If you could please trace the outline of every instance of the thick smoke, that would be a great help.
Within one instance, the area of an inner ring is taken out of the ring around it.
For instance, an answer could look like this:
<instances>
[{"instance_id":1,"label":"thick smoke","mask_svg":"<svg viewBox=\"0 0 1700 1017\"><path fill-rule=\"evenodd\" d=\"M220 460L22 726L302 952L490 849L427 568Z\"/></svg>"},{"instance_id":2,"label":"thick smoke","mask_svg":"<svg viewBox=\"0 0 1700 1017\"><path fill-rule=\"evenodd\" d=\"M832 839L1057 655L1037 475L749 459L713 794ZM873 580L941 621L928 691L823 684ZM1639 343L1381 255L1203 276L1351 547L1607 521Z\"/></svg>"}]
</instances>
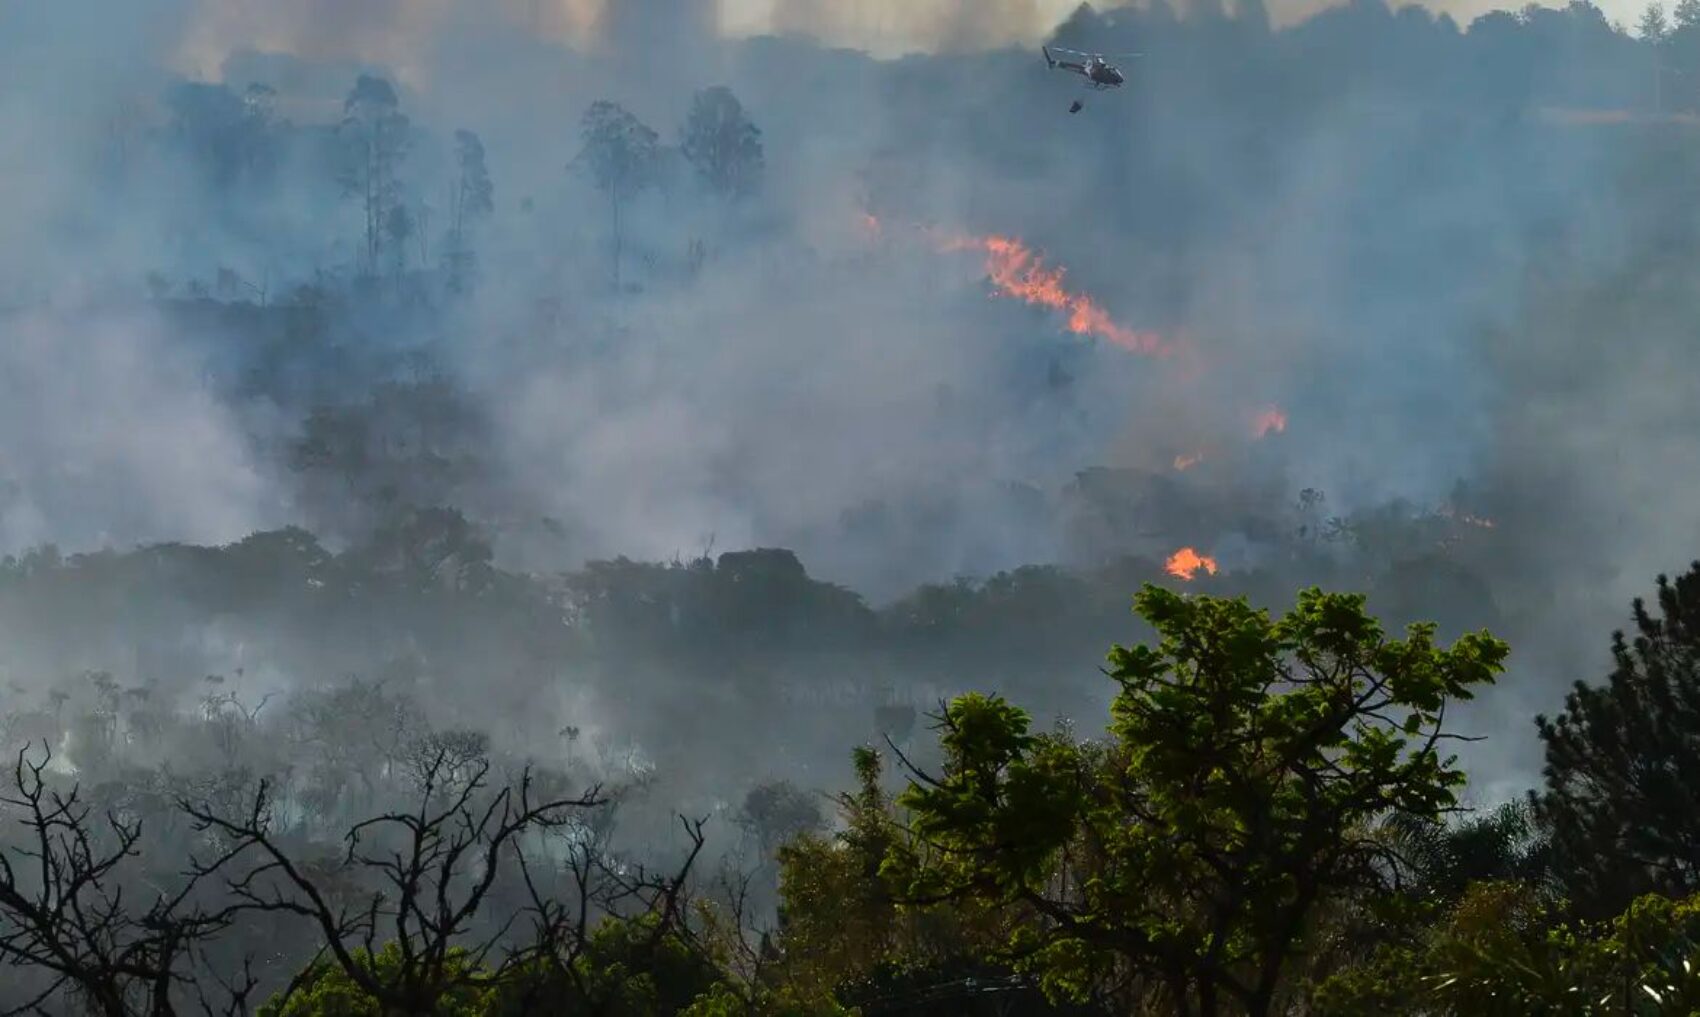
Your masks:
<instances>
[{"instance_id":1,"label":"thick smoke","mask_svg":"<svg viewBox=\"0 0 1700 1017\"><path fill-rule=\"evenodd\" d=\"M51 540L76 551L146 540L224 541L289 521L357 546L396 502L455 504L491 530L497 564L538 574L620 555L655 561L758 546L794 548L812 573L886 602L919 584L1048 561L1083 567L1195 546L1263 593L1322 577L1421 616L1454 606L1411 561L1438 556L1478 578L1519 654L1515 681L1476 718L1492 729L1517 725L1596 663L1629 597L1693 555L1694 513L1685 509L1694 425L1686 364L1692 144L1682 121L1655 119L1645 54L1589 7L1473 23L1359 2L1280 30L1295 12L1252 4L1072 13L1038 1L985 4L405 3L150 2L0 5L0 232L5 426L0 536L11 550ZM393 82L410 143L393 182L409 218L377 266L359 200L345 194L344 100L362 73ZM982 254L941 237L1018 236L1123 326L1161 333L1185 355L1147 358L1067 331L1061 316L991 291ZM694 91L726 84L763 132L765 183L742 203L703 194L673 150ZM652 186L620 198L596 187L581 157L580 114L605 98L654 128L664 153ZM453 300L420 299L454 222L457 129L479 133L496 196L476 226L477 284ZM1113 94L1084 93L1025 45L1052 32L1062 44L1129 54L1130 87ZM1403 525L1434 509L1493 520L1463 551ZM388 465L336 458L363 413L394 426ZM1359 522L1352 552L1304 550L1328 516ZM1504 739L1483 768L1524 767L1529 743ZM1259 437L1256 419L1274 406L1286 427ZM1460 610L1450 630L1488 621Z\"/></svg>"},{"instance_id":2,"label":"thick smoke","mask_svg":"<svg viewBox=\"0 0 1700 1017\"><path fill-rule=\"evenodd\" d=\"M263 470L250 454L233 414L203 389L198 366L164 338L162 324L143 314L80 316L70 322L46 312L27 312L0 319L0 536L0 544L10 553L51 542L82 549L175 539L222 544L285 519Z\"/></svg>"}]
</instances>

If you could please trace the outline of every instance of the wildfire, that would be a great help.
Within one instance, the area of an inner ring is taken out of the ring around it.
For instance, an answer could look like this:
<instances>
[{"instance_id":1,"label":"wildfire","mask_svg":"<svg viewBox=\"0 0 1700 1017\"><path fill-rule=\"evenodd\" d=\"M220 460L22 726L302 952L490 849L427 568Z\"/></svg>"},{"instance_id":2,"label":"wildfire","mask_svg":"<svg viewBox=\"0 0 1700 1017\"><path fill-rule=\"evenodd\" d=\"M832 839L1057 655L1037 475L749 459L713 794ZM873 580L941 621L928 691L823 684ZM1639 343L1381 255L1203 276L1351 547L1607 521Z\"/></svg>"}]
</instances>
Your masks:
<instances>
[{"instance_id":1,"label":"wildfire","mask_svg":"<svg viewBox=\"0 0 1700 1017\"><path fill-rule=\"evenodd\" d=\"M903 223L902 231L914 230L940 252L977 252L984 257L984 272L996 294L1064 315L1067 331L1079 335L1090 336L1137 354L1170 358L1171 369L1180 372L1181 380L1191 380L1203 366L1191 342L1172 341L1155 332L1137 330L1118 323L1091 295L1068 288L1065 268L1047 263L1042 255L1018 238L1002 235L970 235L919 223ZM1201 570L1215 575L1216 561L1185 547L1168 560L1168 573L1189 581ZM1289 418L1279 406L1269 405L1250 417L1250 436L1257 441L1286 430ZM886 223L866 209L858 211L858 222L864 236L875 242L886 235ZM1185 472L1202 463L1210 449L1178 454L1172 461L1174 471ZM1492 521L1466 519L1470 524L1492 527Z\"/></svg>"},{"instance_id":2,"label":"wildfire","mask_svg":"<svg viewBox=\"0 0 1700 1017\"><path fill-rule=\"evenodd\" d=\"M1183 581L1192 581L1201 570L1210 575L1215 575L1219 569L1214 558L1200 554L1190 546L1180 549L1170 556L1165 563L1165 571L1170 575Z\"/></svg>"},{"instance_id":3,"label":"wildfire","mask_svg":"<svg viewBox=\"0 0 1700 1017\"><path fill-rule=\"evenodd\" d=\"M1277 407L1269 407L1258 414L1253 420L1253 437L1260 439L1272 433L1281 433L1285 431L1287 424L1287 418L1285 413Z\"/></svg>"},{"instance_id":4,"label":"wildfire","mask_svg":"<svg viewBox=\"0 0 1700 1017\"><path fill-rule=\"evenodd\" d=\"M1066 314L1068 330L1076 334L1093 336L1134 352L1149 355L1166 355L1175 351L1159 334L1130 329L1114 321L1103 307L1086 294L1071 291L1064 286L1065 269L1047 266L1040 256L1018 239L994 236L955 238L945 242L945 250L979 250L985 253L985 271L1000 294Z\"/></svg>"}]
</instances>

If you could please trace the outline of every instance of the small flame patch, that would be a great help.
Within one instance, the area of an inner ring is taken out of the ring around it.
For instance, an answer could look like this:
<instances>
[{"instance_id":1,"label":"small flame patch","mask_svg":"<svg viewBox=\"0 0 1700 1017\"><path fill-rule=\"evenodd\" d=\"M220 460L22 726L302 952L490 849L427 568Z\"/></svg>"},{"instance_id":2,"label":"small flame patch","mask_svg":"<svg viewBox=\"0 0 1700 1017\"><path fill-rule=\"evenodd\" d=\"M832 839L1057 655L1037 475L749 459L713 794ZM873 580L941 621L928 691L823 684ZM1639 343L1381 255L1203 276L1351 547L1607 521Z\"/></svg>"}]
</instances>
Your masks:
<instances>
[{"instance_id":1,"label":"small flame patch","mask_svg":"<svg viewBox=\"0 0 1700 1017\"><path fill-rule=\"evenodd\" d=\"M1170 575L1183 581L1192 581L1201 571L1210 575L1218 574L1218 565L1214 558L1199 553L1191 546L1180 548L1165 561L1165 571Z\"/></svg>"},{"instance_id":2,"label":"small flame patch","mask_svg":"<svg viewBox=\"0 0 1700 1017\"><path fill-rule=\"evenodd\" d=\"M1252 432L1254 438L1261 439L1273 433L1277 434L1284 432L1287 426L1287 416L1280 408L1271 406L1257 414L1253 422Z\"/></svg>"}]
</instances>

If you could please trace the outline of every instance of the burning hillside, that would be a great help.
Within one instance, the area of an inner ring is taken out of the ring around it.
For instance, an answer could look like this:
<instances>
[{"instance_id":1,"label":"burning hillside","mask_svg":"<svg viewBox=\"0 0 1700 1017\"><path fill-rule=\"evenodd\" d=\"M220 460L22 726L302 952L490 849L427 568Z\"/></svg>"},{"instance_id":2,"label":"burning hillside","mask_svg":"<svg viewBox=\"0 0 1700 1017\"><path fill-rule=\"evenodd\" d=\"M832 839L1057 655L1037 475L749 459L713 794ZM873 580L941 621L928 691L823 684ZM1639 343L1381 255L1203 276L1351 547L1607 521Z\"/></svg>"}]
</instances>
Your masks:
<instances>
[{"instance_id":1,"label":"burning hillside","mask_svg":"<svg viewBox=\"0 0 1700 1017\"><path fill-rule=\"evenodd\" d=\"M1087 293L1070 290L1065 284L1065 269L1047 265L1042 257L1019 239L992 235L988 236L955 238L944 242L944 250L979 250L985 254L985 271L998 294L1066 314L1066 327L1071 333L1094 337L1135 353L1164 357L1175 352L1176 346L1155 332L1131 329L1114 321L1106 309Z\"/></svg>"}]
</instances>

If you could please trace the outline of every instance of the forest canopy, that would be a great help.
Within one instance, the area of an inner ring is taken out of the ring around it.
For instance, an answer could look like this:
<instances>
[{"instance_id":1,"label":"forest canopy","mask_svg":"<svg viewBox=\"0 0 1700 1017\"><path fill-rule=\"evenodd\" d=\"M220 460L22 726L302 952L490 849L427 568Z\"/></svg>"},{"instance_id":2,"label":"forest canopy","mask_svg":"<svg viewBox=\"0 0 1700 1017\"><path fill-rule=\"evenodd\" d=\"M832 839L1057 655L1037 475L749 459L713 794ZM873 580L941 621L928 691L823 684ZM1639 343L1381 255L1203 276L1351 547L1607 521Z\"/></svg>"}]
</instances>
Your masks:
<instances>
[{"instance_id":1,"label":"forest canopy","mask_svg":"<svg viewBox=\"0 0 1700 1017\"><path fill-rule=\"evenodd\" d=\"M431 716L428 684L400 674L249 704L211 675L198 713L173 713L99 672L32 712L8 712L6 736L16 754L0 809L8 824L0 873L0 946L21 991L127 1016L198 1003L219 1012L277 1014L875 1014L1021 1012L1090 1014L1479 1013L1484 1000L1514 1001L1514 1012L1681 1013L1696 999L1693 883L1678 845L1681 818L1649 822L1670 792L1661 774L1700 765L1685 742L1614 734L1617 725L1681 726L1695 705L1657 690L1693 680L1696 631L1680 620L1699 565L1675 582L1659 579L1658 614L1635 604L1636 638L1614 637L1621 664L1599 684L1579 682L1558 721L1538 720L1549 768L1527 801L1471 810L1454 748L1468 737L1449 716L1502 674L1510 647L1483 631L1440 643L1430 622L1391 636L1356 596L1307 590L1280 616L1235 599L1146 586L1134 601L1149 637L1110 648L1100 679L1114 687L1101 728L1070 721L1044 730L1003 695L968 692L941 705L924 737L896 729L852 753L848 792L826 802L784 781L753 788L735 816L652 815L655 773L628 756L577 753L573 728L552 763ZM776 644L763 637L795 590L719 630L756 636L744 659L815 653L835 624L864 639L879 616L829 609L802 640ZM335 602L386 575L295 541L291 557L313 569ZM383 596L477 599L503 587L499 575L476 586L402 583ZM1615 795L1579 798L1576 773L1619 766ZM755 573L725 560L678 571L739 576L734 591ZM742 829L743 850L711 846L715 823ZM65 568L37 561L12 567L12 584ZM642 573L604 573L603 596ZM1658 856L1635 838L1665 832Z\"/></svg>"}]
</instances>

